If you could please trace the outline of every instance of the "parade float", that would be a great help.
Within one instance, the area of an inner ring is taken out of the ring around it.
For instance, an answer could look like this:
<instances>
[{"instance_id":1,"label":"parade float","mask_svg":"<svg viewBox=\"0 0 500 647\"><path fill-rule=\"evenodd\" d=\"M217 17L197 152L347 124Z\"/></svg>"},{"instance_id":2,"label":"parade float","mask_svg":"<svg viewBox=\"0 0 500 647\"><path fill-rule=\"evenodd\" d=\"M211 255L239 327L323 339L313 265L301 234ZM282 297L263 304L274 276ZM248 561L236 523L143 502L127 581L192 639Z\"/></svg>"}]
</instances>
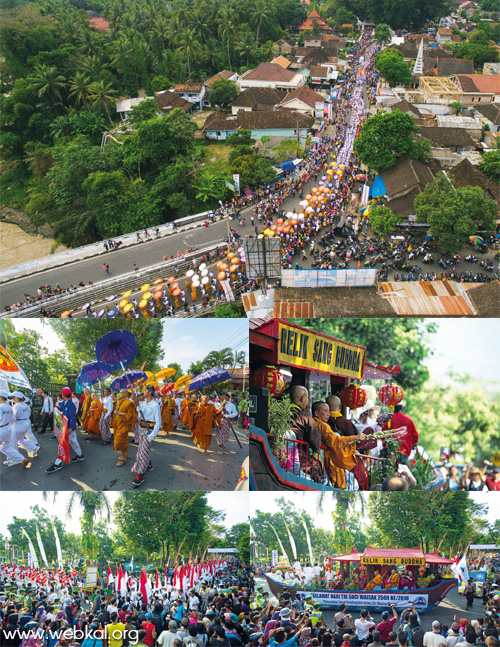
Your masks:
<instances>
[{"instance_id":1,"label":"parade float","mask_svg":"<svg viewBox=\"0 0 500 647\"><path fill-rule=\"evenodd\" d=\"M343 404L343 415L348 415L364 405L371 388L384 411L389 411L404 398L403 389L393 382L400 372L400 366L388 367L379 366L366 361L366 348L295 324L283 319L250 320L250 425L249 446L251 470L250 483L251 490L278 490L333 491L337 489L330 484L325 469L324 450L322 445L320 462L322 473L321 482L312 481L307 475L307 470L301 469L296 460L283 460L283 455L309 454L307 444L284 432L277 437L276 428L285 427L291 416L284 401L280 407L279 401L287 386L298 384L311 390L316 387L330 394L339 396ZM436 490L444 486L444 478L425 449L419 446L409 458L423 467L425 475L421 489ZM372 440L358 446L358 455L368 476L368 490L387 466L385 460L373 456L368 452L377 444ZM308 456L308 467L315 468L314 456ZM396 434L388 439L401 440L401 435ZM347 482L347 490L357 488Z\"/></svg>"},{"instance_id":2,"label":"parade float","mask_svg":"<svg viewBox=\"0 0 500 647\"><path fill-rule=\"evenodd\" d=\"M392 604L400 612L413 604L419 612L431 612L458 583L456 579L441 574L442 569L453 564L453 561L440 556L435 552L426 554L419 548L408 549L367 547L363 552L358 552L353 549L351 553L328 558L327 568L339 569L333 588L321 588L292 585L285 577L281 579L272 573L264 574L271 591L278 599L286 592L290 594L292 598L305 600L306 596L311 595L314 601L320 603L322 609L338 609L341 604L345 604L349 611L358 611L362 609L378 612L390 609ZM398 586L391 586L390 575L394 566L398 572ZM371 584L377 571L380 575L381 585L372 588ZM404 577L411 572L412 576L411 580Z\"/></svg>"}]
</instances>

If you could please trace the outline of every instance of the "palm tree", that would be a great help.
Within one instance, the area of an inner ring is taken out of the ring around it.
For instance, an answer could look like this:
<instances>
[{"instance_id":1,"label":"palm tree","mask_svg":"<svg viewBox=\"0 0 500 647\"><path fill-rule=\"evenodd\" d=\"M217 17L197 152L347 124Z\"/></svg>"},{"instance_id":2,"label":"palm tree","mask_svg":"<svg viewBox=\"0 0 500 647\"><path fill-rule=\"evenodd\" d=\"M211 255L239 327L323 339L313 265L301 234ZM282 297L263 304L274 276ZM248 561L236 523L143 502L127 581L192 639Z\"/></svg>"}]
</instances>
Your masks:
<instances>
[{"instance_id":1,"label":"palm tree","mask_svg":"<svg viewBox=\"0 0 500 647\"><path fill-rule=\"evenodd\" d=\"M246 58L246 65L248 68L250 59L253 58L256 52L255 41L254 37L249 31L245 30L240 35L236 42L236 51L239 53L240 57Z\"/></svg>"},{"instance_id":2,"label":"palm tree","mask_svg":"<svg viewBox=\"0 0 500 647\"><path fill-rule=\"evenodd\" d=\"M349 552L352 545L352 536L348 528L348 515L353 513L358 506L363 516L365 513L365 501L362 493L358 492L332 492L332 497L336 504L335 510L332 514L335 531L334 532L336 547L340 554ZM326 493L323 492L318 495L317 504L318 511L322 511Z\"/></svg>"},{"instance_id":3,"label":"palm tree","mask_svg":"<svg viewBox=\"0 0 500 647\"><path fill-rule=\"evenodd\" d=\"M259 47L261 54L265 61L266 60L272 59L274 56L274 45L273 41L269 40Z\"/></svg>"},{"instance_id":4,"label":"palm tree","mask_svg":"<svg viewBox=\"0 0 500 647\"><path fill-rule=\"evenodd\" d=\"M188 74L188 78L191 77L191 72L190 63L191 59L196 60L201 48L195 30L187 28L183 31L179 37L177 50L179 54L187 56Z\"/></svg>"},{"instance_id":5,"label":"palm tree","mask_svg":"<svg viewBox=\"0 0 500 647\"><path fill-rule=\"evenodd\" d=\"M257 28L256 37L256 42L258 45L259 39L259 33L262 26L268 24L272 17L272 9L270 5L267 0L257 0L252 6L252 12L250 18L250 23Z\"/></svg>"},{"instance_id":6,"label":"palm tree","mask_svg":"<svg viewBox=\"0 0 500 647\"><path fill-rule=\"evenodd\" d=\"M229 69L231 70L230 49L230 44L231 38L234 34L235 29L234 22L234 16L232 10L227 7L223 7L219 14L219 26L218 30L219 34L223 41L226 41L227 45L227 49Z\"/></svg>"},{"instance_id":7,"label":"palm tree","mask_svg":"<svg viewBox=\"0 0 500 647\"><path fill-rule=\"evenodd\" d=\"M119 73L123 73L128 64L130 66L134 53L133 46L130 40L120 37L114 44L111 64L116 68Z\"/></svg>"},{"instance_id":8,"label":"palm tree","mask_svg":"<svg viewBox=\"0 0 500 647\"><path fill-rule=\"evenodd\" d=\"M89 96L92 102L92 108L96 108L99 110L105 109L111 124L113 123L110 114L109 106L116 100L117 92L112 87L112 83L106 84L104 80L101 79L100 81L92 83L89 87L90 94Z\"/></svg>"},{"instance_id":9,"label":"palm tree","mask_svg":"<svg viewBox=\"0 0 500 647\"><path fill-rule=\"evenodd\" d=\"M80 34L79 39L80 43L78 49L79 53L88 56L96 56L100 50L100 46L97 39L96 35L92 30L86 29Z\"/></svg>"},{"instance_id":10,"label":"palm tree","mask_svg":"<svg viewBox=\"0 0 500 647\"><path fill-rule=\"evenodd\" d=\"M235 350L233 354L233 363L232 368L234 368L245 366L246 362L246 355L244 351L239 351Z\"/></svg>"},{"instance_id":11,"label":"palm tree","mask_svg":"<svg viewBox=\"0 0 500 647\"><path fill-rule=\"evenodd\" d=\"M67 85L65 78L59 74L56 67L50 67L46 64L35 66L34 75L27 79L31 87L37 94L40 99L47 99L53 105L62 101L62 92L66 89Z\"/></svg>"},{"instance_id":12,"label":"palm tree","mask_svg":"<svg viewBox=\"0 0 500 647\"><path fill-rule=\"evenodd\" d=\"M71 92L68 98L74 98L76 105L83 105L90 111L89 101L90 93L90 87L92 84L91 78L83 72L77 72L70 86Z\"/></svg>"},{"instance_id":13,"label":"palm tree","mask_svg":"<svg viewBox=\"0 0 500 647\"><path fill-rule=\"evenodd\" d=\"M229 346L219 351L212 351L204 358L203 363L206 368L222 368L231 367L233 363L233 355L232 350Z\"/></svg>"},{"instance_id":14,"label":"palm tree","mask_svg":"<svg viewBox=\"0 0 500 647\"><path fill-rule=\"evenodd\" d=\"M112 508L105 493L100 491L78 491L71 494L66 507L66 514L70 519L75 506L80 506L83 510L81 521L82 532L81 545L88 559L92 560L95 556L98 545L94 533L95 524L99 517L104 517L108 523L111 518ZM51 493L54 503L59 493L55 491ZM46 501L49 497L49 492L43 492L43 497Z\"/></svg>"}]
</instances>

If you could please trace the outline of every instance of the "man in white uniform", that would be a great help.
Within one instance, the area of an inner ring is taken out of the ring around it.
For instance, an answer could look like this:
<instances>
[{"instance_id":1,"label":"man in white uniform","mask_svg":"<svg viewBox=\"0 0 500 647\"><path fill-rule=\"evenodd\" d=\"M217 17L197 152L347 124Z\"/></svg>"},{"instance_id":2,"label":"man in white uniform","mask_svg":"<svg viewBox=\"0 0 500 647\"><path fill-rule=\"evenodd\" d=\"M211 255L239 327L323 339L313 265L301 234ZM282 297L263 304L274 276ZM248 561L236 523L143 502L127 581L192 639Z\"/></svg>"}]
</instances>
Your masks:
<instances>
[{"instance_id":1,"label":"man in white uniform","mask_svg":"<svg viewBox=\"0 0 500 647\"><path fill-rule=\"evenodd\" d=\"M3 465L11 466L22 463L25 468L29 464L29 460L27 459L18 451L17 446L13 448L11 441L11 422L13 415L13 410L8 401L10 394L5 391L0 391L0 452L4 454L7 458Z\"/></svg>"},{"instance_id":2,"label":"man in white uniform","mask_svg":"<svg viewBox=\"0 0 500 647\"><path fill-rule=\"evenodd\" d=\"M103 410L100 420L99 425L101 436L103 446L111 443L111 439L110 419L113 411L113 401L110 389L103 389L103 396L101 399Z\"/></svg>"},{"instance_id":3,"label":"man in white uniform","mask_svg":"<svg viewBox=\"0 0 500 647\"><path fill-rule=\"evenodd\" d=\"M30 408L26 403L24 393L17 391L12 394L13 407L12 412L11 439L11 446L16 449L20 446L34 457L37 455L39 448L33 441L26 437L30 430L30 418L31 412Z\"/></svg>"}]
</instances>

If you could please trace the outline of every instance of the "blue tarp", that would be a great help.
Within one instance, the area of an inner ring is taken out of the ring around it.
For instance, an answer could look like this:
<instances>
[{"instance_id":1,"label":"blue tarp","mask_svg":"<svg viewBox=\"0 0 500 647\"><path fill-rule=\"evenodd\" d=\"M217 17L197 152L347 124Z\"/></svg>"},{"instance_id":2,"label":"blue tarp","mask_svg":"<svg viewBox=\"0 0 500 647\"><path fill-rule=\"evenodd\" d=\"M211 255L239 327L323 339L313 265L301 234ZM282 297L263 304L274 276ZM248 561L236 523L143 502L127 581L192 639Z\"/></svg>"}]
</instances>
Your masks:
<instances>
[{"instance_id":1,"label":"blue tarp","mask_svg":"<svg viewBox=\"0 0 500 647\"><path fill-rule=\"evenodd\" d=\"M371 188L370 186L369 193L370 197L377 197L385 195L387 192L383 179L381 175L378 175L375 179Z\"/></svg>"},{"instance_id":2,"label":"blue tarp","mask_svg":"<svg viewBox=\"0 0 500 647\"><path fill-rule=\"evenodd\" d=\"M294 168L294 165L292 161L287 161L280 163L278 166L282 168L285 171L289 170Z\"/></svg>"}]
</instances>

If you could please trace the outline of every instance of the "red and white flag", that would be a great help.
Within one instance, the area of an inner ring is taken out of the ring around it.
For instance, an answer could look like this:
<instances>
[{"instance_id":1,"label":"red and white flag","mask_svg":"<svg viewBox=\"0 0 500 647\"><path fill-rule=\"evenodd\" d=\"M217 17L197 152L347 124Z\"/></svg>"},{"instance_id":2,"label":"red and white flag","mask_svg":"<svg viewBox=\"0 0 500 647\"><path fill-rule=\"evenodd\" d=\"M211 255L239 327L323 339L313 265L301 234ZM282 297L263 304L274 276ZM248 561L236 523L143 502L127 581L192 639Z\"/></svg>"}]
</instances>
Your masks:
<instances>
[{"instance_id":1,"label":"red and white flag","mask_svg":"<svg viewBox=\"0 0 500 647\"><path fill-rule=\"evenodd\" d=\"M109 589L114 582L114 578L110 567L108 565L107 582L107 588Z\"/></svg>"},{"instance_id":2,"label":"red and white flag","mask_svg":"<svg viewBox=\"0 0 500 647\"><path fill-rule=\"evenodd\" d=\"M144 568L141 573L140 584L140 589L143 599L144 603L148 604L152 596L151 584Z\"/></svg>"}]
</instances>

